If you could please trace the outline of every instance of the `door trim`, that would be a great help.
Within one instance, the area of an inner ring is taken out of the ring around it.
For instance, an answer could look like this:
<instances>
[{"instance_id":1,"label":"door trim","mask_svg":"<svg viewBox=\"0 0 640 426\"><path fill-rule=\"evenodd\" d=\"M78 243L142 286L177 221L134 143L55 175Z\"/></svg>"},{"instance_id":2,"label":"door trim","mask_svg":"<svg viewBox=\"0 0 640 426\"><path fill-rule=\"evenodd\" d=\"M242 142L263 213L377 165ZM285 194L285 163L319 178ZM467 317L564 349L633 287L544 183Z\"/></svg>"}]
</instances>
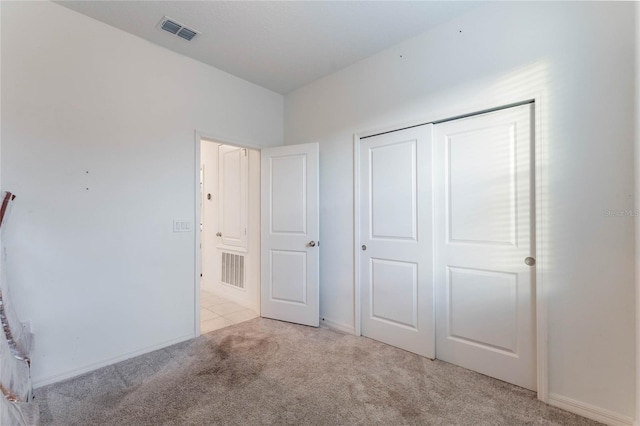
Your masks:
<instances>
[{"instance_id":1,"label":"door trim","mask_svg":"<svg viewBox=\"0 0 640 426\"><path fill-rule=\"evenodd\" d=\"M193 224L194 234L194 285L193 289L194 293L194 318L193 337L197 337L201 335L200 320L200 276L202 269L201 234L199 230L199 225L201 218L201 211L200 207L201 201L200 182L201 149L200 144L203 139L222 144L229 145L241 148L246 148L261 151L263 146L236 140L223 136L217 136L194 129L194 193L194 220Z\"/></svg>"},{"instance_id":2,"label":"door trim","mask_svg":"<svg viewBox=\"0 0 640 426\"><path fill-rule=\"evenodd\" d=\"M534 174L532 181L536 187L532 193L535 206L535 220L534 224L536 267L535 281L536 341L537 385L537 398L545 403L549 401L548 384L548 349L547 338L548 334L547 299L545 288L545 281L547 265L544 235L546 231L545 222L546 218L543 191L546 186L547 179L545 165L547 136L545 132L546 126L547 97L544 91L538 91L529 98L519 99L499 105L472 105L458 109L456 113L449 112L430 120L421 120L374 130L362 131L353 134L353 171L354 215L353 219L354 231L354 327L356 336L361 336L361 289L360 248L361 232L359 220L361 212L360 205L360 139L420 125L442 122L521 105L531 103L533 108L534 132L534 166L532 170Z\"/></svg>"}]
</instances>

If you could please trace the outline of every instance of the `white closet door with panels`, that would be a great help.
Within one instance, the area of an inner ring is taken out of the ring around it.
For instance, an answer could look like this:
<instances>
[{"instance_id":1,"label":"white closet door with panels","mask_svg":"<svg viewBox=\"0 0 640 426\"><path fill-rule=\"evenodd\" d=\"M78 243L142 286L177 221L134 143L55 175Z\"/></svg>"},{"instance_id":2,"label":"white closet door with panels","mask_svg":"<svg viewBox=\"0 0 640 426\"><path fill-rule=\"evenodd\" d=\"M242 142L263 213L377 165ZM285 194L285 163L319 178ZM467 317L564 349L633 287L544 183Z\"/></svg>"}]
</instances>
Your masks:
<instances>
[{"instance_id":1,"label":"white closet door with panels","mask_svg":"<svg viewBox=\"0 0 640 426\"><path fill-rule=\"evenodd\" d=\"M361 209L360 226L362 250L360 254L361 296L361 326L363 335L430 358L434 358L434 315L432 254L432 200L431 179L432 167L431 124L360 139L360 189Z\"/></svg>"},{"instance_id":2,"label":"white closet door with panels","mask_svg":"<svg viewBox=\"0 0 640 426\"><path fill-rule=\"evenodd\" d=\"M248 149L222 145L219 148L218 160L219 166L218 170L219 176L219 230L217 235L223 248L246 251L247 247L248 203Z\"/></svg>"},{"instance_id":3,"label":"white closet door with panels","mask_svg":"<svg viewBox=\"0 0 640 426\"><path fill-rule=\"evenodd\" d=\"M532 126L532 104L434 125L435 250L436 290L437 299L436 358L533 390L536 389L534 260L534 236L532 156L533 139Z\"/></svg>"}]
</instances>

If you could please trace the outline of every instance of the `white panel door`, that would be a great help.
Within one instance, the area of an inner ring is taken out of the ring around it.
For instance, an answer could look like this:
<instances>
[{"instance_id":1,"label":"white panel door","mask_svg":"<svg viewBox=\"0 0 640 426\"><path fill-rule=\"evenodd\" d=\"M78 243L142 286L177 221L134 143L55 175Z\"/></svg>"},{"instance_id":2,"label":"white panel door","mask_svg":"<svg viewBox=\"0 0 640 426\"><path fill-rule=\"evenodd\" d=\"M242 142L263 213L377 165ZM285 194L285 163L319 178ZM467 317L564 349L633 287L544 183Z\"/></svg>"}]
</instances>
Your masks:
<instances>
[{"instance_id":1,"label":"white panel door","mask_svg":"<svg viewBox=\"0 0 640 426\"><path fill-rule=\"evenodd\" d=\"M265 317L313 326L319 326L319 284L318 280L319 262L318 177L318 166L319 148L317 143L263 149L261 156L262 213L261 218L261 315Z\"/></svg>"},{"instance_id":2,"label":"white panel door","mask_svg":"<svg viewBox=\"0 0 640 426\"><path fill-rule=\"evenodd\" d=\"M426 357L434 358L434 330L432 248L432 235L431 138L432 124L421 126L362 139L360 143L360 160L361 186L360 190L361 212L360 224L362 249L360 258L361 292L361 326L363 335Z\"/></svg>"},{"instance_id":3,"label":"white panel door","mask_svg":"<svg viewBox=\"0 0 640 426\"><path fill-rule=\"evenodd\" d=\"M218 155L219 169L219 228L218 235L223 246L237 247L247 250L248 198L248 149L224 145L220 145Z\"/></svg>"},{"instance_id":4,"label":"white panel door","mask_svg":"<svg viewBox=\"0 0 640 426\"><path fill-rule=\"evenodd\" d=\"M434 168L436 261L436 358L533 390L536 388L534 267L525 264L525 259L534 255L532 181L532 153L533 141L531 104L434 125Z\"/></svg>"}]
</instances>

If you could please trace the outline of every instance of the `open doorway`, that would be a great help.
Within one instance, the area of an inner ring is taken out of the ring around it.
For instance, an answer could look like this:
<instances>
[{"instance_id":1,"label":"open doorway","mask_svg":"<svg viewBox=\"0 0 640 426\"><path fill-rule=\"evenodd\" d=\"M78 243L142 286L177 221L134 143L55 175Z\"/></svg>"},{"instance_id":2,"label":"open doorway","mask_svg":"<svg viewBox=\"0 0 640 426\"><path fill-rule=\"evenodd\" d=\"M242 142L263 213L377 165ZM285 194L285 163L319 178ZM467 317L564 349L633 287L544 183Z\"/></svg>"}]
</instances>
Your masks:
<instances>
[{"instance_id":1,"label":"open doorway","mask_svg":"<svg viewBox=\"0 0 640 426\"><path fill-rule=\"evenodd\" d=\"M226 144L214 140L200 138L200 253L201 257L200 292L196 319L199 315L200 335L260 316L260 150Z\"/></svg>"}]
</instances>

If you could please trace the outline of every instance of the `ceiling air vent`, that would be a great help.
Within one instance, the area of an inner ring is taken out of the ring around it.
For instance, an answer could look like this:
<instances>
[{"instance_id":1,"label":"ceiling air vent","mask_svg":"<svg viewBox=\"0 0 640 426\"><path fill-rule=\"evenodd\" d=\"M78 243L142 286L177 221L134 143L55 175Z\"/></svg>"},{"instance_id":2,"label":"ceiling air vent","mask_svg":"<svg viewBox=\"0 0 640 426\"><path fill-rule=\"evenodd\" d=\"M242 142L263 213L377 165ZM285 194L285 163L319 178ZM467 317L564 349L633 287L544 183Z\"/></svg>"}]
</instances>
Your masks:
<instances>
[{"instance_id":1,"label":"ceiling air vent","mask_svg":"<svg viewBox=\"0 0 640 426\"><path fill-rule=\"evenodd\" d=\"M158 25L159 28L172 34L182 38L188 41L190 41L200 33L198 31L188 28L174 19L165 16Z\"/></svg>"}]
</instances>

